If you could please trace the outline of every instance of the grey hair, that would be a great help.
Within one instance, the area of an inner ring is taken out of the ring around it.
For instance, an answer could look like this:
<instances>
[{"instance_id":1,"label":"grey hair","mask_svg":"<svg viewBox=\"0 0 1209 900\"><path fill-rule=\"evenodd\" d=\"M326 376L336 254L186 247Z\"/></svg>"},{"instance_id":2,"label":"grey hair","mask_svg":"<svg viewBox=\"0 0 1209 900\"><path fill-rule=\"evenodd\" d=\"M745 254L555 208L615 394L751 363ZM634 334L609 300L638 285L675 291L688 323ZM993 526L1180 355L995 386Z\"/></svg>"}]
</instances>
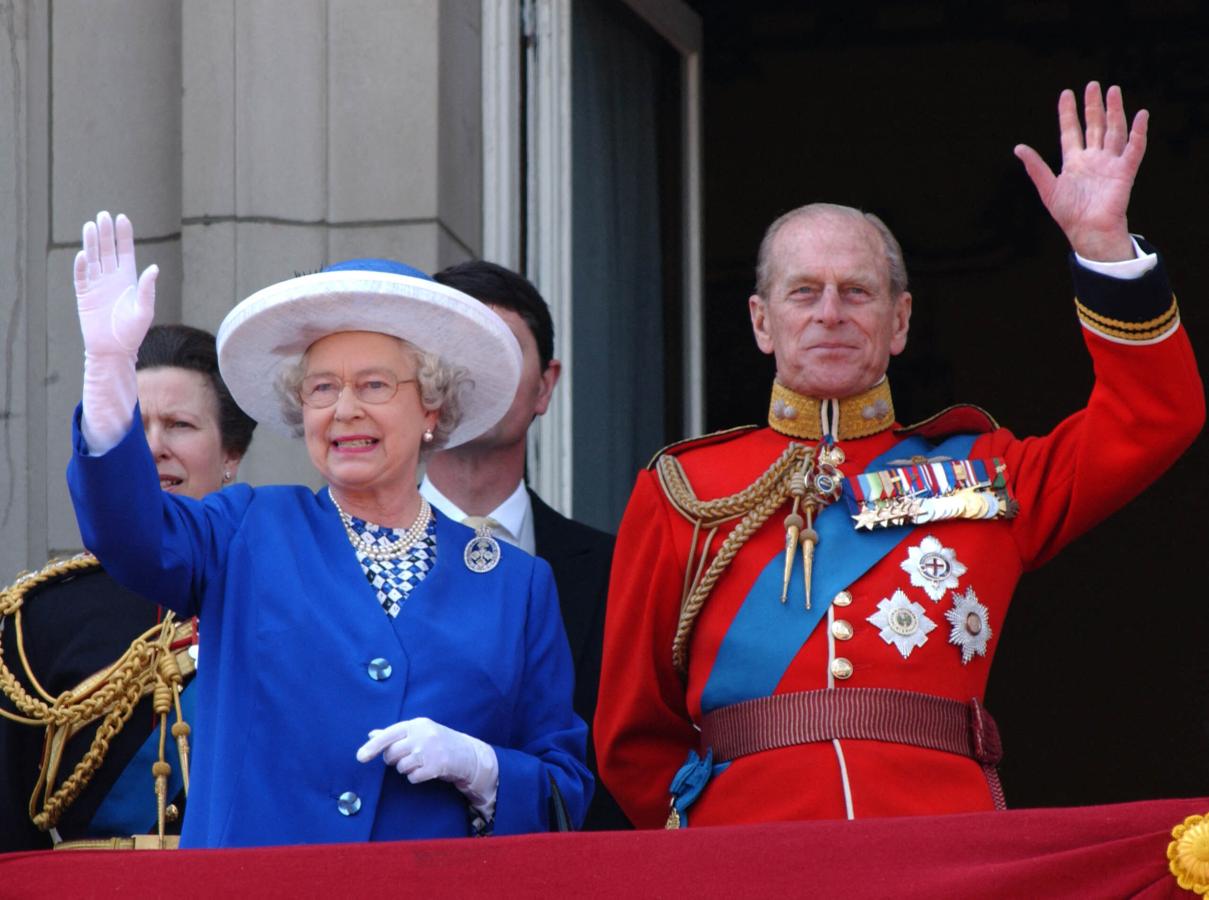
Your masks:
<instances>
[{"instance_id":1,"label":"grey hair","mask_svg":"<svg viewBox=\"0 0 1209 900\"><path fill-rule=\"evenodd\" d=\"M474 385L465 368L445 363L437 354L423 350L403 339L396 338L415 363L421 403L426 410L439 410L438 420L433 430L433 441L421 443L421 458L445 446L451 433L460 424L463 415L462 398L464 390ZM281 407L282 417L297 438L303 436L303 417L299 390L306 371L307 353L303 353L297 362L284 368L278 377L275 387Z\"/></svg>"},{"instance_id":2,"label":"grey hair","mask_svg":"<svg viewBox=\"0 0 1209 900\"><path fill-rule=\"evenodd\" d=\"M828 203L814 203L802 206L785 213L772 222L766 231L759 247L756 269L756 293L766 299L772 277L772 246L776 237L783 227L791 222L827 214L844 216L866 222L873 227L881 239L884 247L892 299L897 297L908 289L908 277L901 246L883 220L875 214L847 206Z\"/></svg>"}]
</instances>

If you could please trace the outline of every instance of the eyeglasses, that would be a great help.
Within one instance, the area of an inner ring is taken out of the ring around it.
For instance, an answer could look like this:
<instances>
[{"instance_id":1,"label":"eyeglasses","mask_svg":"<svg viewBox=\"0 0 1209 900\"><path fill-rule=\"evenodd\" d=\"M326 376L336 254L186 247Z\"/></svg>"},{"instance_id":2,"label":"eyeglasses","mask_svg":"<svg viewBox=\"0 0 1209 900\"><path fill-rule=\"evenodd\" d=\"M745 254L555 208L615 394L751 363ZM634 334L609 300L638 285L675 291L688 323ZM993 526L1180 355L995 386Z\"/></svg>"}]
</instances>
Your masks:
<instances>
[{"instance_id":1,"label":"eyeglasses","mask_svg":"<svg viewBox=\"0 0 1209 900\"><path fill-rule=\"evenodd\" d=\"M307 376L302 380L299 390L299 398L301 403L312 408L326 408L335 405L346 387L351 387L357 399L368 404L385 404L395 397L401 384L417 382L416 378L400 379L389 373L370 373L360 377L354 382L346 382L332 375L319 375Z\"/></svg>"}]
</instances>

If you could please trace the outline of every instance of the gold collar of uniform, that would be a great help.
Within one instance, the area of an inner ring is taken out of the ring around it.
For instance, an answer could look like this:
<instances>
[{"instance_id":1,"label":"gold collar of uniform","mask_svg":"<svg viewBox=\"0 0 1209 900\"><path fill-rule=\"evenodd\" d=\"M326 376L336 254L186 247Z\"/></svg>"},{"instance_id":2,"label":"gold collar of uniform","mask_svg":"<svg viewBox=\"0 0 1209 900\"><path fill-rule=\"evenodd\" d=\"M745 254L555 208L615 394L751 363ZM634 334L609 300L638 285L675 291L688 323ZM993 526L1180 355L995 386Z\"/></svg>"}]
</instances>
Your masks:
<instances>
[{"instance_id":1,"label":"gold collar of uniform","mask_svg":"<svg viewBox=\"0 0 1209 900\"><path fill-rule=\"evenodd\" d=\"M823 421L825 408L830 412L834 405L827 401L799 394L774 380L769 410L768 424L775 431L786 436L814 441L822 439L828 429ZM884 379L866 392L838 401L839 411L838 428L833 436L837 441L866 437L888 429L894 424L895 418L891 392L888 380Z\"/></svg>"}]
</instances>

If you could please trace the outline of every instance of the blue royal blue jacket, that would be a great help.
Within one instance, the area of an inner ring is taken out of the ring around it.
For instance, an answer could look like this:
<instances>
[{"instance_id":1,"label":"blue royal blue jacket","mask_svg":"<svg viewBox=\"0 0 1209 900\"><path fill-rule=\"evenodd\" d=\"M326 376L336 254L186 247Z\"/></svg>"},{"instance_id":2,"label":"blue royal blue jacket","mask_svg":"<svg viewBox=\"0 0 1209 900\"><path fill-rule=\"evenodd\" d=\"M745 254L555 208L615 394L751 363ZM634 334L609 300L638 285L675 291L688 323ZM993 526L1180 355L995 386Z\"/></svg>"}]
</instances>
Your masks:
<instances>
[{"instance_id":1,"label":"blue royal blue jacket","mask_svg":"<svg viewBox=\"0 0 1209 900\"><path fill-rule=\"evenodd\" d=\"M468 804L453 785L436 780L414 786L379 759L359 764L354 754L372 729L422 715L491 744L500 762L494 833L512 834L547 830L552 776L576 825L581 822L592 792L592 778L584 764L586 725L572 712L573 669L548 564L504 543L497 568L479 575L462 561L472 530L437 516L435 564L393 620L384 613L354 554L327 489L234 485L198 501L163 493L135 410L132 428L119 445L100 457L88 456L76 409L68 480L84 543L120 583L186 616L199 615L200 653L190 792L182 847L223 847L466 836L469 832Z\"/></svg>"}]
</instances>

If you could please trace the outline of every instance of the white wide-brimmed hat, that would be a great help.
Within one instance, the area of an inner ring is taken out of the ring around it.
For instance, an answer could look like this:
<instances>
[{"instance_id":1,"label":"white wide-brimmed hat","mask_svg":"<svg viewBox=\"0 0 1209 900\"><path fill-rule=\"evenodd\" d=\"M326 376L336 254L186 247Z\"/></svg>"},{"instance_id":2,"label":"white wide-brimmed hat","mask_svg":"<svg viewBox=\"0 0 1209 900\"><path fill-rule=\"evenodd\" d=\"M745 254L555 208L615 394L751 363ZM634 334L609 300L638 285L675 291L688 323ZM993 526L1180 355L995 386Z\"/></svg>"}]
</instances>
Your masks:
<instances>
[{"instance_id":1,"label":"white wide-brimmed hat","mask_svg":"<svg viewBox=\"0 0 1209 900\"><path fill-rule=\"evenodd\" d=\"M378 332L404 339L422 350L435 353L447 364L467 370L472 383L462 390L462 419L444 446L460 445L482 434L502 418L511 405L518 386L522 362L520 346L507 324L484 304L455 289L435 282L421 271L387 259L359 259L335 264L322 271L270 285L240 302L224 319L217 334L219 370L235 401L250 417L274 430L293 435L292 426L285 420L277 384L285 367L297 363L310 344L332 333L352 331Z\"/></svg>"}]
</instances>

